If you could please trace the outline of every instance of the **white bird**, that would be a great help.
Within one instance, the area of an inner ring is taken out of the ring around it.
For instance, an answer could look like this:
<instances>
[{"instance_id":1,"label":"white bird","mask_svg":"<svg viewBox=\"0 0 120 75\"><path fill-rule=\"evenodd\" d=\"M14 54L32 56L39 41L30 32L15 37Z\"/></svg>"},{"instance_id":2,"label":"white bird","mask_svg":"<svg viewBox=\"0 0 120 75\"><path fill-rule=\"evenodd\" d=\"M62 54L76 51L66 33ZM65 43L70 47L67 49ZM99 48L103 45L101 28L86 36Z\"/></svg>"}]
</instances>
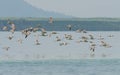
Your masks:
<instances>
[{"instance_id":1,"label":"white bird","mask_svg":"<svg viewBox=\"0 0 120 75\"><path fill-rule=\"evenodd\" d=\"M2 29L2 30L7 31L8 29L7 25L6 27L5 25Z\"/></svg>"},{"instance_id":2,"label":"white bird","mask_svg":"<svg viewBox=\"0 0 120 75\"><path fill-rule=\"evenodd\" d=\"M67 27L70 31L72 29L72 25L67 25Z\"/></svg>"},{"instance_id":3,"label":"white bird","mask_svg":"<svg viewBox=\"0 0 120 75\"><path fill-rule=\"evenodd\" d=\"M13 36L11 35L7 37L9 38L7 39L12 40Z\"/></svg>"},{"instance_id":4,"label":"white bird","mask_svg":"<svg viewBox=\"0 0 120 75\"><path fill-rule=\"evenodd\" d=\"M7 51L11 48L7 46L2 48L5 49Z\"/></svg>"}]
</instances>

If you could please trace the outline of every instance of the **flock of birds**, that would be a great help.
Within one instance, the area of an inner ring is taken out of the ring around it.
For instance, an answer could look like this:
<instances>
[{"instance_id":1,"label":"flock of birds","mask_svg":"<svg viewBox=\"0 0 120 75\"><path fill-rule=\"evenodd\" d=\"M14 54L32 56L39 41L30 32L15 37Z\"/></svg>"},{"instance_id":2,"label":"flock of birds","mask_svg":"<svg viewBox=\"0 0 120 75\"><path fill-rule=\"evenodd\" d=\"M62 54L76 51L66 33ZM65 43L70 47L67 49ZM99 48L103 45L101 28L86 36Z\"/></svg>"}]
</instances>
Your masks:
<instances>
[{"instance_id":1,"label":"flock of birds","mask_svg":"<svg viewBox=\"0 0 120 75\"><path fill-rule=\"evenodd\" d=\"M36 44L37 45L41 45L39 39L40 35L42 36L46 36L51 37L54 33L54 35L58 33L55 31L53 31L49 34L47 34L47 32L44 28L34 27L36 28L30 27L28 28L24 28L26 29L21 30L21 32L24 36L24 37L26 40L29 36L30 35L35 32L39 31L40 29L41 33L42 34L38 35L36 35L35 45ZM93 56L96 49L96 46L98 46L95 42L94 43L95 37L91 34L86 36L81 36L81 38L75 42L78 43L82 43L80 42L90 43L89 50L93 52L93 54L92 54ZM14 34L14 33L16 29L16 27L14 23L13 22L9 22L9 23L11 30L7 30L9 29L8 26L4 26L2 29L5 31L9 31L12 33L10 34ZM101 35L99 36L100 44L99 46L103 47L107 48L111 48L112 46L105 42L103 37ZM62 42L62 40L58 35L57 37L57 34L55 39L58 43L59 41L59 46L64 46L68 45L68 42ZM69 34L65 34L63 35L66 40L74 40L73 35ZM79 29L74 32L79 33L87 34L88 32L88 31L81 29L83 30ZM71 32L72 28L72 25L68 25L66 26ZM7 51L11 48L7 46L2 48L5 50ZM12 35L10 35L8 37L9 40L11 40L15 37ZM21 45L23 41L24 40L20 39L18 41ZM108 37L115 37L113 35L109 35Z\"/></svg>"}]
</instances>

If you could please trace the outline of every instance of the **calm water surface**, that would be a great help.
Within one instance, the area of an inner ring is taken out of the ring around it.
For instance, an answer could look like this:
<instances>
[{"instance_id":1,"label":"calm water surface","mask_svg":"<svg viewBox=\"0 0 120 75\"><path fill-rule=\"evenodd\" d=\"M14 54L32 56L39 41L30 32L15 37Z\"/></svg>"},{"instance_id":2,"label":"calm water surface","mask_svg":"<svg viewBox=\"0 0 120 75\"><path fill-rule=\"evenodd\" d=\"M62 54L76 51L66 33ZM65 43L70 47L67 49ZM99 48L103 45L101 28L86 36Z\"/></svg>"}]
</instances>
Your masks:
<instances>
[{"instance_id":1,"label":"calm water surface","mask_svg":"<svg viewBox=\"0 0 120 75\"><path fill-rule=\"evenodd\" d=\"M0 75L116 75L120 74L120 59L104 59L102 60L49 60L33 61L21 61L9 62L11 61L3 62L1 60L0 65Z\"/></svg>"}]
</instances>

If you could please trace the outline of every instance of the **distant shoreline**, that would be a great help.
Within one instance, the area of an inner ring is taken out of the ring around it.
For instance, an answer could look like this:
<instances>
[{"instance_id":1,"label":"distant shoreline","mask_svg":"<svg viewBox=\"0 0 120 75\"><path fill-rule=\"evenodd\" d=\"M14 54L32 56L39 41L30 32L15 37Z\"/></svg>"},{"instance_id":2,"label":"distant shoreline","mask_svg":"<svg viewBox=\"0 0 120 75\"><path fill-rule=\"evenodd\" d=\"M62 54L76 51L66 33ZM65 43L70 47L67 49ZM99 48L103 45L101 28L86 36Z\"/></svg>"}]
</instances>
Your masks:
<instances>
[{"instance_id":1,"label":"distant shoreline","mask_svg":"<svg viewBox=\"0 0 120 75\"><path fill-rule=\"evenodd\" d=\"M95 17L91 18L93 17L89 18L54 18L53 16L54 21L114 21L112 22L116 21L120 21L120 18L113 18L99 17ZM1 17L0 20L9 20L7 19L14 20L22 20L35 21L48 21L49 20L49 16L48 18L34 17Z\"/></svg>"}]
</instances>

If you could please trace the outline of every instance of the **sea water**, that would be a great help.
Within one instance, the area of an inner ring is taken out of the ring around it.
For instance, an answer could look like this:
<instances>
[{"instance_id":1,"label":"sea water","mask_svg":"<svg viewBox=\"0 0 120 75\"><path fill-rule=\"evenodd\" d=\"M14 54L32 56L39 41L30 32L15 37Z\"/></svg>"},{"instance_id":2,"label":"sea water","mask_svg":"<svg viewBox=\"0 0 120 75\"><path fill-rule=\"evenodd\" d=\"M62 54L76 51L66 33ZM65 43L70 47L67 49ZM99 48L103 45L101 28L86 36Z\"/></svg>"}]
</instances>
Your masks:
<instances>
[{"instance_id":1,"label":"sea water","mask_svg":"<svg viewBox=\"0 0 120 75\"><path fill-rule=\"evenodd\" d=\"M49 20L44 20L46 21L42 20L35 21L33 20L34 21L30 20L31 21L22 19L20 20L13 20L13 22L14 22L16 26L16 30L18 31L22 31L20 30L30 27L37 27L44 28L48 31L69 31L67 27L67 25L70 25L68 24L72 25L72 31L76 31L78 29L84 29L88 31L120 31L120 24L119 26L120 22L118 21L83 21L85 20L81 21L72 21L74 20L70 21L72 20L67 21L65 20L55 21L51 24L47 21ZM1 31L3 26L8 26L10 28L7 20L0 20L0 31Z\"/></svg>"},{"instance_id":2,"label":"sea water","mask_svg":"<svg viewBox=\"0 0 120 75\"><path fill-rule=\"evenodd\" d=\"M0 75L119 75L120 73L120 59L98 59L100 60L96 59L97 60L93 59L88 59L84 60L80 59L82 60L49 60L33 61L15 61L0 62Z\"/></svg>"}]
</instances>

